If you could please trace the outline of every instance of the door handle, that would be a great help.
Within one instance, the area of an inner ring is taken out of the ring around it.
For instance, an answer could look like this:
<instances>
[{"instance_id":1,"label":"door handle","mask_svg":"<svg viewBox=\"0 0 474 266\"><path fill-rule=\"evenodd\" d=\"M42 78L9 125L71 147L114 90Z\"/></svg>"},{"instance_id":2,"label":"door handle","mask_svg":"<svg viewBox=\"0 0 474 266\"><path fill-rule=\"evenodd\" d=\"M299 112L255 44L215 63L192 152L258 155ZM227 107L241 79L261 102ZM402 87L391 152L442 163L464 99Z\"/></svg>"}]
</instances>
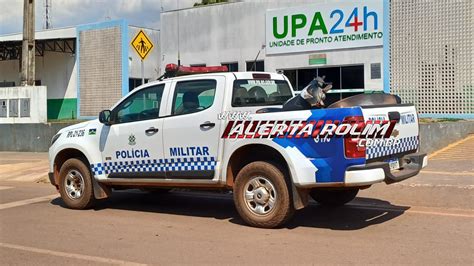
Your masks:
<instances>
[{"instance_id":1,"label":"door handle","mask_svg":"<svg viewBox=\"0 0 474 266\"><path fill-rule=\"evenodd\" d=\"M201 128L206 129L213 128L215 125L216 124L209 121L207 121L200 125Z\"/></svg>"},{"instance_id":2,"label":"door handle","mask_svg":"<svg viewBox=\"0 0 474 266\"><path fill-rule=\"evenodd\" d=\"M151 127L145 130L146 135L147 134L153 134L158 132L160 130L157 128Z\"/></svg>"}]
</instances>

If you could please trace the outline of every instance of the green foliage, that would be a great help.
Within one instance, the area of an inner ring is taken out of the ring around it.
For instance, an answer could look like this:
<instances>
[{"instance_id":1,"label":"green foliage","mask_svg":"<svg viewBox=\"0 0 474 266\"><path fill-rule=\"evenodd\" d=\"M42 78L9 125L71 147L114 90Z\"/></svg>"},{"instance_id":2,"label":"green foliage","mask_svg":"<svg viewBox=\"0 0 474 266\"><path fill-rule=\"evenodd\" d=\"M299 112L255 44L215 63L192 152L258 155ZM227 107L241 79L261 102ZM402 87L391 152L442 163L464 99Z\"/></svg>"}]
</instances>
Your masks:
<instances>
[{"instance_id":1,"label":"green foliage","mask_svg":"<svg viewBox=\"0 0 474 266\"><path fill-rule=\"evenodd\" d=\"M209 5L221 3L228 2L228 0L202 0L201 2L197 2L193 5L194 7L198 6Z\"/></svg>"}]
</instances>

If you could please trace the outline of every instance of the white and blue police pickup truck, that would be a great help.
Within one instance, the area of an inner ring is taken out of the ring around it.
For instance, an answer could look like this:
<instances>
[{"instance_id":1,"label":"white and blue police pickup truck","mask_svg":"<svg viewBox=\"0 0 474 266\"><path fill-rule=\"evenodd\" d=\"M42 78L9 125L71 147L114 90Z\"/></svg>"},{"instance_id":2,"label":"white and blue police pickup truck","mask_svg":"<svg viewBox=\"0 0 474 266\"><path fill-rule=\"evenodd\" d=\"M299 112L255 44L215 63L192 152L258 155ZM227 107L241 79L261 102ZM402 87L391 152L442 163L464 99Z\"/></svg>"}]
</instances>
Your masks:
<instances>
[{"instance_id":1,"label":"white and blue police pickup truck","mask_svg":"<svg viewBox=\"0 0 474 266\"><path fill-rule=\"evenodd\" d=\"M381 182L394 183L416 175L427 163L427 156L418 152L419 144L418 116L414 105L387 101L388 94L373 94L375 98L359 100L347 98L323 108L297 111L282 111L282 105L295 95L288 80L283 74L256 72L228 72L181 76L148 83L132 91L109 110L101 111L98 119L63 128L53 137L49 151L51 183L57 188L66 206L75 209L91 208L96 200L108 197L114 189L134 188L164 191L174 188L200 188L232 191L236 208L243 220L251 226L270 228L281 226L291 217L295 210L306 207L310 195L319 204L333 206L344 204L354 199L359 190Z\"/></svg>"}]
</instances>

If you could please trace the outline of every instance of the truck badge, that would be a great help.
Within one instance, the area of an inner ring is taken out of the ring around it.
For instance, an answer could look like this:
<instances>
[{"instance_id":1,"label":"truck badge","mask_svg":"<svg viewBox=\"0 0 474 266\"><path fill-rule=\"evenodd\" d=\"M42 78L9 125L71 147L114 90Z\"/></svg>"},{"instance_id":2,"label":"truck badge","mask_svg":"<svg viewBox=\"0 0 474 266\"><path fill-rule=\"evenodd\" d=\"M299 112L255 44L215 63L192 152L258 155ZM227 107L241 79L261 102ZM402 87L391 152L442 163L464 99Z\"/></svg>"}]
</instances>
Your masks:
<instances>
[{"instance_id":1,"label":"truck badge","mask_svg":"<svg viewBox=\"0 0 474 266\"><path fill-rule=\"evenodd\" d=\"M136 139L134 135L132 134L131 134L128 139L129 141L129 145L135 145L136 143Z\"/></svg>"}]
</instances>

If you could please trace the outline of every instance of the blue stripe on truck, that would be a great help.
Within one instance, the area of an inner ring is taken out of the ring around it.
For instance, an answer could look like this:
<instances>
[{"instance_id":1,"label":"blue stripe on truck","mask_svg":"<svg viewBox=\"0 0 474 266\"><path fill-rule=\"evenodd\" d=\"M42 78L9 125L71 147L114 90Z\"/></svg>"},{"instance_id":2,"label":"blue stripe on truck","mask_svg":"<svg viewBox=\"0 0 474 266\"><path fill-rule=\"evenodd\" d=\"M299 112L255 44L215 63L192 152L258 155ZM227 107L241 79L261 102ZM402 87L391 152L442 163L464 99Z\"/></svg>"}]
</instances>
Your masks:
<instances>
[{"instance_id":1,"label":"blue stripe on truck","mask_svg":"<svg viewBox=\"0 0 474 266\"><path fill-rule=\"evenodd\" d=\"M345 171L348 166L365 164L366 160L365 158L361 158L349 159L345 158L344 143L344 139L340 137L332 137L329 142L317 142L312 138L274 138L273 141L284 148L291 147L295 147L318 169L314 176L317 183L321 183L344 182ZM311 110L311 116L307 118L307 121L314 120L338 120L340 121L346 117L353 116L363 116L362 111L360 107L352 107L350 108L322 109L317 109Z\"/></svg>"}]
</instances>

